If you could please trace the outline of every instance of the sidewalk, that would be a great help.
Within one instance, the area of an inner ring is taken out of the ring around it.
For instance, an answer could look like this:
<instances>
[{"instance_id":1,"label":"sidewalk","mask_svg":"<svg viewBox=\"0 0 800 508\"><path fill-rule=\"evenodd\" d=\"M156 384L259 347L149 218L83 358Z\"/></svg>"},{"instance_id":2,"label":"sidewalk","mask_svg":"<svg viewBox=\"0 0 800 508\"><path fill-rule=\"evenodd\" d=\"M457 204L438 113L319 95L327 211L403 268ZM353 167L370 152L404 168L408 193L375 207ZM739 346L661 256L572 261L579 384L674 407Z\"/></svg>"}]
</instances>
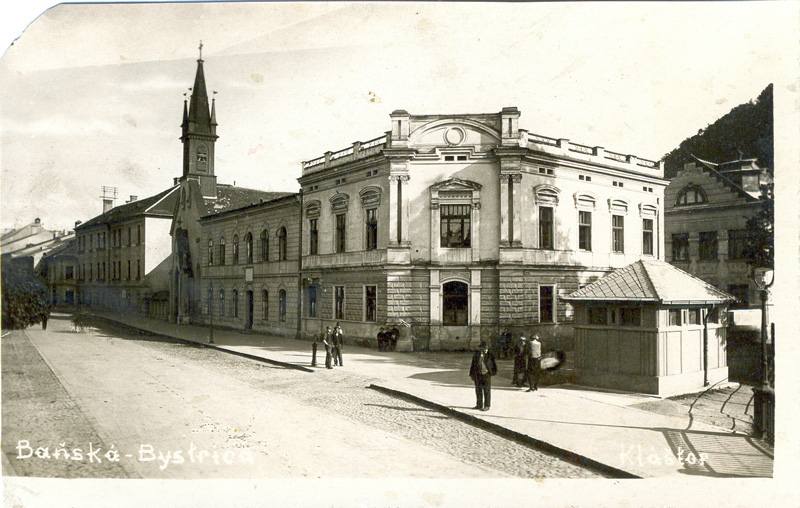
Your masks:
<instances>
[{"instance_id":1,"label":"sidewalk","mask_svg":"<svg viewBox=\"0 0 800 508\"><path fill-rule=\"evenodd\" d=\"M377 388L419 399L465 419L475 419L484 427L548 444L566 454L573 454L638 477L659 477L679 474L716 477L772 477L773 453L748 436L700 422L690 414L661 414L634 407L638 404L645 407L659 399L645 395L596 390L567 384L548 386L530 394L510 384L510 361L499 361L500 373L493 380L492 409L487 412L472 410L475 400L474 388L467 374L471 357L469 353L405 353L383 352L355 346L346 346L344 350L344 368L324 369L324 348L318 351L318 367L311 369L311 342L215 329L214 336L216 349L258 358L333 377L343 370L365 376ZM208 328L191 325L178 325L139 317L93 312L97 316L152 333L204 344L208 342Z\"/></svg>"}]
</instances>

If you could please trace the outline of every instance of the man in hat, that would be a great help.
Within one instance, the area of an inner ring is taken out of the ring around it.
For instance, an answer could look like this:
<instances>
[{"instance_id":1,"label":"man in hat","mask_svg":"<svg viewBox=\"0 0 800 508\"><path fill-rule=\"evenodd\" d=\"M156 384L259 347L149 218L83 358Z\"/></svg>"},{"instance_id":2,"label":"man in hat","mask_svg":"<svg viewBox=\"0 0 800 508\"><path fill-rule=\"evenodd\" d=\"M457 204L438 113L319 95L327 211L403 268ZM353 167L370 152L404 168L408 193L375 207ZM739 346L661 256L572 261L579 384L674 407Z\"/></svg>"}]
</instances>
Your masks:
<instances>
[{"instance_id":1,"label":"man in hat","mask_svg":"<svg viewBox=\"0 0 800 508\"><path fill-rule=\"evenodd\" d=\"M523 334L514 346L514 367L512 379L513 384L518 387L522 387L525 379L525 359L524 355L526 348L527 339Z\"/></svg>"},{"instance_id":2,"label":"man in hat","mask_svg":"<svg viewBox=\"0 0 800 508\"><path fill-rule=\"evenodd\" d=\"M333 353L334 365L343 366L342 352L343 348L343 331L338 321L337 321L335 326L333 330Z\"/></svg>"},{"instance_id":3,"label":"man in hat","mask_svg":"<svg viewBox=\"0 0 800 508\"><path fill-rule=\"evenodd\" d=\"M526 370L529 386L528 392L537 391L540 372L541 348L541 343L538 335L534 335L527 345L525 353Z\"/></svg>"},{"instance_id":4,"label":"man in hat","mask_svg":"<svg viewBox=\"0 0 800 508\"><path fill-rule=\"evenodd\" d=\"M325 359L325 365L327 369L332 369L332 364L331 366L332 358L332 331L330 326L327 326L322 339L326 354Z\"/></svg>"},{"instance_id":5,"label":"man in hat","mask_svg":"<svg viewBox=\"0 0 800 508\"><path fill-rule=\"evenodd\" d=\"M497 371L497 367L494 355L489 351L488 344L484 341L480 341L479 350L475 352L473 356L469 374L475 384L476 398L476 405L473 409L479 409L485 411L490 410L491 400L491 376L496 375Z\"/></svg>"}]
</instances>

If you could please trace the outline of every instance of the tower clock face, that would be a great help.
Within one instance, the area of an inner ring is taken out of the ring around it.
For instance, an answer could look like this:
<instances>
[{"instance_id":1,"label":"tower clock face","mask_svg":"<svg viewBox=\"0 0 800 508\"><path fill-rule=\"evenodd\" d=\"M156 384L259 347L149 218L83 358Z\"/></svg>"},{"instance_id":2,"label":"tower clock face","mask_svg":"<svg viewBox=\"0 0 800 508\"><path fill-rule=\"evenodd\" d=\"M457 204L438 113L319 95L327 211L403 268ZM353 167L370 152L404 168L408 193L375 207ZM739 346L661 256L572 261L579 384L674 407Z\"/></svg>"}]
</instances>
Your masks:
<instances>
[{"instance_id":1,"label":"tower clock face","mask_svg":"<svg viewBox=\"0 0 800 508\"><path fill-rule=\"evenodd\" d=\"M197 167L199 171L206 171L208 162L208 148L204 145L199 145L197 149L196 154Z\"/></svg>"}]
</instances>

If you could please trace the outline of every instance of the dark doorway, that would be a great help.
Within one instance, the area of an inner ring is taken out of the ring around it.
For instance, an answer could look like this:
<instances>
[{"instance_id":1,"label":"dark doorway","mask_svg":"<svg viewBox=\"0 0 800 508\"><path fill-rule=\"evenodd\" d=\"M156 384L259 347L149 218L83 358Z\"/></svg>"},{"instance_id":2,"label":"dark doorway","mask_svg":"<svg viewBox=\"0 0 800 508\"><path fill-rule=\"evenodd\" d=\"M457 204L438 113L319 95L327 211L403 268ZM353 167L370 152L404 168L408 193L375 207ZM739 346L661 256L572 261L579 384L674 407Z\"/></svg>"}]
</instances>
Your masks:
<instances>
[{"instance_id":1,"label":"dark doorway","mask_svg":"<svg viewBox=\"0 0 800 508\"><path fill-rule=\"evenodd\" d=\"M69 305L73 305L74 303L74 291L70 289L71 290L66 290L65 295L65 303Z\"/></svg>"},{"instance_id":2,"label":"dark doorway","mask_svg":"<svg viewBox=\"0 0 800 508\"><path fill-rule=\"evenodd\" d=\"M247 310L246 315L246 329L252 329L253 323L254 301L254 294L252 290L248 290L246 293Z\"/></svg>"},{"instance_id":3,"label":"dark doorway","mask_svg":"<svg viewBox=\"0 0 800 508\"><path fill-rule=\"evenodd\" d=\"M448 326L463 326L468 325L468 313L469 309L468 300L468 286L465 282L454 281L443 284L443 325Z\"/></svg>"}]
</instances>

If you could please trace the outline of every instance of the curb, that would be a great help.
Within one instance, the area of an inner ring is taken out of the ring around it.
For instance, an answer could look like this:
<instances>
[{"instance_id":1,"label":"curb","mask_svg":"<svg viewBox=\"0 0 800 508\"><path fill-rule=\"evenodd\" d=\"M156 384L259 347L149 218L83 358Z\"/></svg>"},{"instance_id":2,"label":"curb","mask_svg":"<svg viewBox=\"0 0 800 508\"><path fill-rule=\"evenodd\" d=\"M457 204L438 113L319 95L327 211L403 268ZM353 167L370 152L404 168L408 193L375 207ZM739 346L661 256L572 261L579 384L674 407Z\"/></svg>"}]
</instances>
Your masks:
<instances>
[{"instance_id":1,"label":"curb","mask_svg":"<svg viewBox=\"0 0 800 508\"><path fill-rule=\"evenodd\" d=\"M222 352L285 368L312 373L316 370L299 365L272 359L247 353L237 351L218 346L213 344L209 344L198 341L176 337L159 332L137 327L128 323L103 316L91 314L92 318L108 322L139 333L143 333L164 338L171 342L212 349Z\"/></svg>"},{"instance_id":2,"label":"curb","mask_svg":"<svg viewBox=\"0 0 800 508\"><path fill-rule=\"evenodd\" d=\"M402 391L397 390L370 383L369 388L388 395L406 400L431 409L438 411L470 425L489 431L500 436L517 442L543 452L556 456L569 463L590 469L614 479L641 479L642 477L634 474L594 460L590 458L559 447L519 432L514 431L500 425L492 423L477 417Z\"/></svg>"}]
</instances>

